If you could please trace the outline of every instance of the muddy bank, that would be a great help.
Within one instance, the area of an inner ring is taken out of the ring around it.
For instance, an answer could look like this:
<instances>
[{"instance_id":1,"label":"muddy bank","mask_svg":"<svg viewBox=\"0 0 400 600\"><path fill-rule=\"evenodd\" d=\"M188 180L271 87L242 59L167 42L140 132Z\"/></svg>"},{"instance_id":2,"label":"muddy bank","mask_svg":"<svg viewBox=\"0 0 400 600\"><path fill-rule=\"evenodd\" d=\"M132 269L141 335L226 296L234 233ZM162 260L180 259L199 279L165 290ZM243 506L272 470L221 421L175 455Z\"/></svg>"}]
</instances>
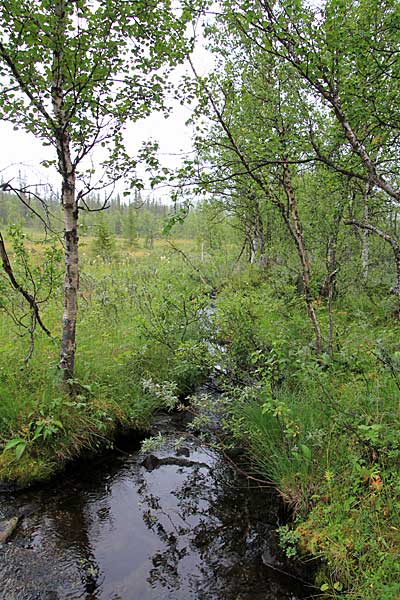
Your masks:
<instances>
[{"instance_id":1,"label":"muddy bank","mask_svg":"<svg viewBox=\"0 0 400 600\"><path fill-rule=\"evenodd\" d=\"M146 457L138 452L138 447L126 440L121 449L80 465L43 487L0 496L0 518L20 517L18 525L8 542L0 546L1 600L294 600L309 596L311 592L296 579L278 572L289 568L276 549L275 534L280 506L274 491L258 488L236 474L219 454L205 447L179 423L167 416L154 426L164 432L166 444Z\"/></svg>"}]
</instances>

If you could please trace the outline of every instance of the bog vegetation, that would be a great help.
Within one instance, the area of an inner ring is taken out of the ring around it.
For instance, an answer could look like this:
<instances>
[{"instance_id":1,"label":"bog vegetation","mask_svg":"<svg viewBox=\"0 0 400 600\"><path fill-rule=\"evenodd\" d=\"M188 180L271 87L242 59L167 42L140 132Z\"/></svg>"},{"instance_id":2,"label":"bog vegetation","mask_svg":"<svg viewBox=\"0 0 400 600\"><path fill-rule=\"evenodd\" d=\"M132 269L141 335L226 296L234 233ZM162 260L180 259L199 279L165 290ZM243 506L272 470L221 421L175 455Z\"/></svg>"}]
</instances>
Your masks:
<instances>
[{"instance_id":1,"label":"bog vegetation","mask_svg":"<svg viewBox=\"0 0 400 600\"><path fill-rule=\"evenodd\" d=\"M293 525L280 528L281 545L288 556L322 559L316 581L319 595L356 600L396 600L400 594L400 484L400 369L399 104L399 5L396 1L332 0L323 3L222 0L218 12L205 18L205 35L215 69L205 77L199 76L195 63L178 94L192 103L195 155L177 171L158 174L153 182L163 179L182 191L173 209L147 197L132 172L133 192L106 197L96 189L86 190L73 226L79 228L80 272L77 290L79 309L75 365L60 369L60 317L65 299L63 288L65 246L59 236L66 202L25 181L3 184L0 198L1 252L3 269L0 273L0 403L1 479L24 484L50 476L74 457L109 445L119 428L145 429L155 409L172 409L189 402L192 394L217 366L223 413L221 444L245 447L248 471L273 483L293 511ZM170 64L180 62L188 48L180 47L159 55ZM212 399L203 396L195 401L207 404L206 414L212 414ZM4 74L9 67L0 43ZM79 143L86 130L73 129ZM3 116L16 115L3 103ZM121 170L134 168L123 158ZM83 115L74 112L74 128Z\"/></svg>"}]
</instances>

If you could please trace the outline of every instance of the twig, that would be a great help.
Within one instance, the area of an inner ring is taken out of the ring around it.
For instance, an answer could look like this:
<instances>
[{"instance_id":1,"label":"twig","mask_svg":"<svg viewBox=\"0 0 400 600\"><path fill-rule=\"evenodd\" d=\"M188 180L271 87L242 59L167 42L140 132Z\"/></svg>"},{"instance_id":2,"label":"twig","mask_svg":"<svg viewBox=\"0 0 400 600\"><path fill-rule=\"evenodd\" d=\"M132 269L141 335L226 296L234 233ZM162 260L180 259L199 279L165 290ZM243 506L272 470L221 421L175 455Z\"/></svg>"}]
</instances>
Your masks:
<instances>
[{"instance_id":1,"label":"twig","mask_svg":"<svg viewBox=\"0 0 400 600\"><path fill-rule=\"evenodd\" d=\"M51 338L51 333L44 324L40 316L39 307L34 297L21 286L17 281L14 275L5 246L3 237L0 231L0 254L2 261L3 268L7 275L14 289L17 291L26 299L30 306L36 320L39 325L44 332Z\"/></svg>"},{"instance_id":2,"label":"twig","mask_svg":"<svg viewBox=\"0 0 400 600\"><path fill-rule=\"evenodd\" d=\"M199 268L193 263L185 253L185 252L177 247L171 239L166 240L173 250L181 255L190 267L194 269L198 274L202 283L205 285L211 285L211 281L205 276L203 274Z\"/></svg>"},{"instance_id":3,"label":"twig","mask_svg":"<svg viewBox=\"0 0 400 600\"><path fill-rule=\"evenodd\" d=\"M268 568L275 571L297 580L302 583L308 587L316 589L320 589L317 586L313 585L300 577L291 573L290 572L275 566L268 562L263 562L263 564Z\"/></svg>"}]
</instances>

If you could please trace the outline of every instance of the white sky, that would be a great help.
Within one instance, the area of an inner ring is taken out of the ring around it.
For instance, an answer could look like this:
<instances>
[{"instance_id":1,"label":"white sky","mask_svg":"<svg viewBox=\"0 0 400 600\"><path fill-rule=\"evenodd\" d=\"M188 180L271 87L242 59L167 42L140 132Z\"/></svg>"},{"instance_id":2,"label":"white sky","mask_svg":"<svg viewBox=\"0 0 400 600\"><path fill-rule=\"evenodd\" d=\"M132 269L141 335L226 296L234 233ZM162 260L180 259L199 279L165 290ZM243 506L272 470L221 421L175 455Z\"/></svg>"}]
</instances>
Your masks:
<instances>
[{"instance_id":1,"label":"white sky","mask_svg":"<svg viewBox=\"0 0 400 600\"><path fill-rule=\"evenodd\" d=\"M55 159L55 150L51 147L44 147L32 134L26 133L22 130L14 130L13 125L9 123L0 121L0 178L7 182L14 177L14 184L19 183L19 173L27 184L51 183L55 192L59 190L60 180L55 168L45 168L40 165L41 161ZM128 126L126 139L128 151L134 155L143 142L151 138L157 140L160 146L159 155L161 161L164 166L173 167L179 166L183 154L187 155L192 150L191 137L192 131L185 124L191 113L190 107L181 106L177 101L169 103L173 106L172 112L166 120L162 114L155 113L148 118ZM207 72L212 61L210 56L200 42L195 49L193 59L201 74ZM153 191L146 189L144 195L149 194L168 202L170 192L165 186ZM172 78L177 81L183 74L188 72L188 67L180 66ZM138 175L143 177L143 172L138 168Z\"/></svg>"},{"instance_id":2,"label":"white sky","mask_svg":"<svg viewBox=\"0 0 400 600\"><path fill-rule=\"evenodd\" d=\"M55 158L54 148L50 147L43 147L40 141L32 135L21 130L15 131L12 124L0 121L0 177L5 181L15 178L14 184L18 184L19 172L27 184L50 183L57 190L59 186L59 177L54 167L45 169L40 165L41 161ZM190 114L190 110L176 103L172 113L167 120L160 114L154 114L148 118L129 126L127 130L127 146L130 152L135 153L142 143L150 138L157 140L160 145L160 158L163 164L170 167L178 166L180 159L179 154L190 152L191 148L191 130L184 125ZM163 189L158 192L154 192L154 196L168 196L168 192Z\"/></svg>"}]
</instances>

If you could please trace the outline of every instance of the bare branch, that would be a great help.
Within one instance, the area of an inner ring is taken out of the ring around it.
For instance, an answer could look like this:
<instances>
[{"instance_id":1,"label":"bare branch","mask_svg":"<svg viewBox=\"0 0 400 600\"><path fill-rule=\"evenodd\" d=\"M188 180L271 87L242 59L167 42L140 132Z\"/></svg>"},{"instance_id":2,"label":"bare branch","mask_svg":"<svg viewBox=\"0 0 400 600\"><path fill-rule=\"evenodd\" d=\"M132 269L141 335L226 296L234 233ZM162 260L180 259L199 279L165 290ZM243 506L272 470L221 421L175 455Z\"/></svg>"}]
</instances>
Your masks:
<instances>
[{"instance_id":1,"label":"bare branch","mask_svg":"<svg viewBox=\"0 0 400 600\"><path fill-rule=\"evenodd\" d=\"M30 306L35 319L41 328L47 335L51 337L51 334L42 321L41 318L38 304L33 296L22 287L17 281L14 275L8 255L5 246L4 240L2 235L0 231L0 254L2 261L3 268L7 275L11 283L12 287L22 295L26 299Z\"/></svg>"}]
</instances>

